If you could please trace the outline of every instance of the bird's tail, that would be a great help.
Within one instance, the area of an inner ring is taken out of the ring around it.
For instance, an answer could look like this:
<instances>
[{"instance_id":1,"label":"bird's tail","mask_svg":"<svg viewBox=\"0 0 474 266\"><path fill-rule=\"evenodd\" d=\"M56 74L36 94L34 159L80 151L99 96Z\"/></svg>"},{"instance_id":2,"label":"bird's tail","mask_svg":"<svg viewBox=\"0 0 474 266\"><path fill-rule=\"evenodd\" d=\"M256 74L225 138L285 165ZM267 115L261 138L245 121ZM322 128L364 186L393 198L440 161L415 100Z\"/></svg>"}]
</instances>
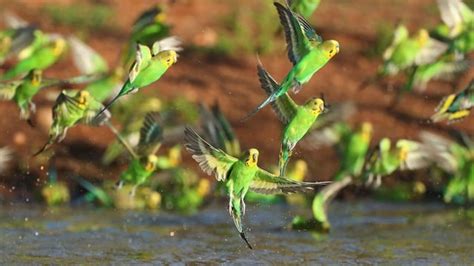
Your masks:
<instances>
[{"instance_id":1,"label":"bird's tail","mask_svg":"<svg viewBox=\"0 0 474 266\"><path fill-rule=\"evenodd\" d=\"M35 153L34 152L33 157L35 157L48 149L49 149L54 142L54 138L50 137L48 141L44 144L42 148Z\"/></svg>"},{"instance_id":2,"label":"bird's tail","mask_svg":"<svg viewBox=\"0 0 474 266\"><path fill-rule=\"evenodd\" d=\"M289 156L291 155L289 150L287 147L287 145L282 144L280 152L279 161L280 176L285 176L288 163Z\"/></svg>"},{"instance_id":3,"label":"bird's tail","mask_svg":"<svg viewBox=\"0 0 474 266\"><path fill-rule=\"evenodd\" d=\"M127 79L127 82L125 82L122 88L118 94L108 103L105 106L100 112L98 112L94 119L98 119L102 113L106 111L118 98L126 94L126 93L123 92L128 92L133 90L133 87L131 83Z\"/></svg>"},{"instance_id":4,"label":"bird's tail","mask_svg":"<svg viewBox=\"0 0 474 266\"><path fill-rule=\"evenodd\" d=\"M249 249L253 249L253 248L248 241L243 231L242 220L241 220L243 212L242 211L241 199L231 197L229 204L229 212L240 235L247 245Z\"/></svg>"},{"instance_id":5,"label":"bird's tail","mask_svg":"<svg viewBox=\"0 0 474 266\"><path fill-rule=\"evenodd\" d=\"M274 92L264 101L245 117L240 121L245 121L249 119L249 118L255 114L260 110L262 109L267 105L273 102L277 99L277 94L278 93Z\"/></svg>"},{"instance_id":6,"label":"bird's tail","mask_svg":"<svg viewBox=\"0 0 474 266\"><path fill-rule=\"evenodd\" d=\"M448 118L449 116L449 114L447 112L450 106L451 106L455 99L456 95L454 94L450 94L442 99L440 103L435 110L435 114L432 116L431 117L431 121L434 122L438 122Z\"/></svg>"}]
</instances>

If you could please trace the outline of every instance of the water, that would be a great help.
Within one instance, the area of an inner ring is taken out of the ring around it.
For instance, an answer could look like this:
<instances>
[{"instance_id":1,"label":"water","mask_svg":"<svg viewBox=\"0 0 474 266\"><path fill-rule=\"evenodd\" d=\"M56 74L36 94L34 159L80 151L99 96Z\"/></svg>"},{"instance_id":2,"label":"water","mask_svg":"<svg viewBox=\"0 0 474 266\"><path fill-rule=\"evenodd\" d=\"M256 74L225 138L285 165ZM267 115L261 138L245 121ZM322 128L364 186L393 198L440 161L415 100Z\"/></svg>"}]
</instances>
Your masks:
<instances>
[{"instance_id":1,"label":"water","mask_svg":"<svg viewBox=\"0 0 474 266\"><path fill-rule=\"evenodd\" d=\"M29 263L58 264L128 264L132 263L149 264L177 262L197 263L206 262L247 264L256 262L267 263L370 264L378 263L417 264L474 264L473 240L474 236L474 221L468 219L465 211L436 204L404 204L365 202L352 203L336 203L332 205L330 218L333 222L333 229L330 235L293 231L285 228L295 214L307 213L308 210L287 206L248 206L246 222L251 230L247 235L255 250L248 250L237 234L224 205L213 205L192 216L183 216L161 212L157 213L85 208L67 208L47 209L39 206L23 205L3 206L0 210L0 264L25 264Z\"/></svg>"}]
</instances>

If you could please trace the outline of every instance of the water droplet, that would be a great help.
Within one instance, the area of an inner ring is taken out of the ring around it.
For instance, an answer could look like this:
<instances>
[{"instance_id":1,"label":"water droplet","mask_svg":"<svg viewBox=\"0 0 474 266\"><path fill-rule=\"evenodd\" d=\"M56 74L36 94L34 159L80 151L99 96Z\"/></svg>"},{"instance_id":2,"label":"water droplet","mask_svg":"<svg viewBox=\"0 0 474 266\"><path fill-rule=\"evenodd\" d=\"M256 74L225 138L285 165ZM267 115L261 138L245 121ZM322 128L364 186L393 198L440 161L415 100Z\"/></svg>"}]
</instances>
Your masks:
<instances>
[{"instance_id":1,"label":"water droplet","mask_svg":"<svg viewBox=\"0 0 474 266\"><path fill-rule=\"evenodd\" d=\"M170 233L171 238L172 237L175 236L175 232L173 231L171 232Z\"/></svg>"},{"instance_id":2,"label":"water droplet","mask_svg":"<svg viewBox=\"0 0 474 266\"><path fill-rule=\"evenodd\" d=\"M39 232L36 231L34 234L35 236L39 236Z\"/></svg>"},{"instance_id":3,"label":"water droplet","mask_svg":"<svg viewBox=\"0 0 474 266\"><path fill-rule=\"evenodd\" d=\"M28 222L29 218L27 217L25 217L24 220L26 222Z\"/></svg>"}]
</instances>

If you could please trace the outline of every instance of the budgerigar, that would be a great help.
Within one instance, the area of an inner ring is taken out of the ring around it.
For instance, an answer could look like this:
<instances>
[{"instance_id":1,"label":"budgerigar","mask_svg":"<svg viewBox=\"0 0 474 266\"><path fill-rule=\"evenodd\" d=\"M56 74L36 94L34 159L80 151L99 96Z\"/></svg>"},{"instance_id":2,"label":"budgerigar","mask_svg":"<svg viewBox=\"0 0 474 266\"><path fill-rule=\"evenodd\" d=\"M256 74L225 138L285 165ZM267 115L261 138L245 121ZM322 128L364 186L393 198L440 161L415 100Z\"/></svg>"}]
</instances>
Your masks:
<instances>
[{"instance_id":1,"label":"budgerigar","mask_svg":"<svg viewBox=\"0 0 474 266\"><path fill-rule=\"evenodd\" d=\"M96 117L98 113L103 107L103 105L92 98L89 92L82 90L81 91L73 92L62 91L57 98L54 106L53 107L53 123L50 128L49 133L49 138L47 142L34 156L38 155L50 147L54 143L62 141L65 137L68 129L79 123L82 123L92 125L101 125L107 121L110 117L110 113L105 112L98 117Z\"/></svg>"},{"instance_id":2,"label":"budgerigar","mask_svg":"<svg viewBox=\"0 0 474 266\"><path fill-rule=\"evenodd\" d=\"M286 93L272 102L272 107L284 126L281 142L279 165L280 175L285 175L287 163L295 146L307 133L312 127L319 115L327 110L323 99L315 97L310 99L303 105L297 105L287 93ZM263 67L259 62L257 67L261 88L269 95L270 95L279 88L277 83Z\"/></svg>"},{"instance_id":3,"label":"budgerigar","mask_svg":"<svg viewBox=\"0 0 474 266\"><path fill-rule=\"evenodd\" d=\"M263 194L284 193L298 192L310 189L317 185L325 184L328 182L299 182L280 176L274 175L262 169L257 166L259 153L257 149L252 148L245 152L239 159L229 155L222 151L213 147L198 135L195 131L190 128L186 128L185 133L186 147L191 154L194 160L196 160L203 171L210 175L214 175L218 181L225 182L228 189L229 197L229 212L241 237L247 244L249 248L252 248L245 236L242 224L242 218L245 213L245 207L244 198L249 189Z\"/></svg>"},{"instance_id":4,"label":"budgerigar","mask_svg":"<svg viewBox=\"0 0 474 266\"><path fill-rule=\"evenodd\" d=\"M121 188L123 183L128 183L133 185L132 196L135 195L136 188L146 182L155 171L159 160L155 153L157 152L161 145L163 137L163 128L160 121L159 114L155 112L150 112L145 117L140 133L140 137L138 145L136 149L132 149L128 143L124 139L117 135L119 139L129 152L132 158L128 168L120 176L119 188Z\"/></svg>"},{"instance_id":5,"label":"budgerigar","mask_svg":"<svg viewBox=\"0 0 474 266\"><path fill-rule=\"evenodd\" d=\"M436 113L431 117L431 121L438 122L443 120L447 120L448 122L452 122L460 120L468 116L472 107L474 106L474 81L471 81L469 85L463 90L455 94L451 94L445 97L440 103L435 111Z\"/></svg>"},{"instance_id":6,"label":"budgerigar","mask_svg":"<svg viewBox=\"0 0 474 266\"><path fill-rule=\"evenodd\" d=\"M136 59L129 73L127 80L120 91L106 106L103 111L112 105L115 100L122 96L135 92L141 88L147 86L160 79L163 74L175 63L177 62L177 53L180 49L179 46L180 42L174 37L170 37L154 43L152 49L144 45L138 44L138 50L136 55Z\"/></svg>"},{"instance_id":7,"label":"budgerigar","mask_svg":"<svg viewBox=\"0 0 474 266\"><path fill-rule=\"evenodd\" d=\"M301 14L304 18L309 19L318 7L321 1L322 0L288 0L289 4L292 10L296 13Z\"/></svg>"},{"instance_id":8,"label":"budgerigar","mask_svg":"<svg viewBox=\"0 0 474 266\"><path fill-rule=\"evenodd\" d=\"M62 37L58 36L50 36L50 40L41 46L32 51L30 55L24 59L23 59L10 69L2 76L2 80L8 80L14 78L18 76L26 73L34 69L43 70L49 67L58 61L58 60L66 50L66 41Z\"/></svg>"},{"instance_id":9,"label":"budgerigar","mask_svg":"<svg viewBox=\"0 0 474 266\"><path fill-rule=\"evenodd\" d=\"M288 56L293 66L280 85L277 90L274 90L271 95L254 110L247 115L245 119L251 116L260 110L268 104L274 101L279 97L283 95L291 89L297 92L301 89L302 84L307 83L315 73L319 70L335 55L339 52L339 43L334 40L330 40L324 41L309 24L306 20L295 13L288 8L278 3L274 3L279 14L281 23L284 29L286 40L288 47Z\"/></svg>"},{"instance_id":10,"label":"budgerigar","mask_svg":"<svg viewBox=\"0 0 474 266\"><path fill-rule=\"evenodd\" d=\"M423 142L432 148L434 154L438 154L437 166L449 174L450 178L443 192L445 202L450 203L465 204L474 201L474 140L465 134L461 133L456 133L456 137L460 138L458 142L453 141L429 132L422 132L420 136Z\"/></svg>"},{"instance_id":11,"label":"budgerigar","mask_svg":"<svg viewBox=\"0 0 474 266\"><path fill-rule=\"evenodd\" d=\"M23 79L14 81L5 82L0 84L0 99L5 100L11 100L15 102L20 109L20 117L23 119L30 119L30 113L35 111L35 106L31 99L35 96L40 89L42 84L42 70L31 70Z\"/></svg>"}]
</instances>

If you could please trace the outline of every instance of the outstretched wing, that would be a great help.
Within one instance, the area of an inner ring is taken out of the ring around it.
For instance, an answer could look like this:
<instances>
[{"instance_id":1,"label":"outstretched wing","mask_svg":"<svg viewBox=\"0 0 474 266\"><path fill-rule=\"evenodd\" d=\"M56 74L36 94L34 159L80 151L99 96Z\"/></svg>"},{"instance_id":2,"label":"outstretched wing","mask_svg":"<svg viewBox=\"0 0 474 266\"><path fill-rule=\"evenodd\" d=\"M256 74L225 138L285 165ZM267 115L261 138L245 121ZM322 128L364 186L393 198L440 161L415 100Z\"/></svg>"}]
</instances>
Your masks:
<instances>
[{"instance_id":1,"label":"outstretched wing","mask_svg":"<svg viewBox=\"0 0 474 266\"><path fill-rule=\"evenodd\" d=\"M305 29L300 23L301 17L299 20L297 14L293 13L289 8L285 7L279 3L275 2L274 4L277 9L280 19L280 21L283 27L287 44L288 54L289 59L295 66L311 49L311 44L309 40L304 31L309 31L309 29ZM314 38L311 33L309 38Z\"/></svg>"},{"instance_id":2,"label":"outstretched wing","mask_svg":"<svg viewBox=\"0 0 474 266\"><path fill-rule=\"evenodd\" d=\"M140 130L140 135L138 147L138 155L144 155L155 154L158 150L161 145L163 138L163 128L161 124L161 120L158 112L150 112L146 114L144 119L143 124Z\"/></svg>"},{"instance_id":3,"label":"outstretched wing","mask_svg":"<svg viewBox=\"0 0 474 266\"><path fill-rule=\"evenodd\" d=\"M217 149L212 146L198 135L194 130L189 127L186 127L185 132L186 149L192 154L192 158L197 162L203 171L209 175L214 175L218 181L224 181L227 177L230 170L234 164L238 159L227 154L221 150Z\"/></svg>"},{"instance_id":4,"label":"outstretched wing","mask_svg":"<svg viewBox=\"0 0 474 266\"><path fill-rule=\"evenodd\" d=\"M0 100L9 100L13 99L14 96L19 85L20 86L22 82L23 81L8 81L10 82L0 83Z\"/></svg>"},{"instance_id":5,"label":"outstretched wing","mask_svg":"<svg viewBox=\"0 0 474 266\"><path fill-rule=\"evenodd\" d=\"M285 94L279 97L271 103L273 109L283 124L287 125L296 114L297 110L297 105L290 97L286 92ZM279 85L266 70L265 70L260 61L258 61L257 70L261 88L265 91L268 96L272 95L275 91L279 89Z\"/></svg>"},{"instance_id":6,"label":"outstretched wing","mask_svg":"<svg viewBox=\"0 0 474 266\"><path fill-rule=\"evenodd\" d=\"M181 45L181 41L175 36L171 36L155 42L152 47L152 55L154 56L158 54L159 52L167 50L180 51L182 50Z\"/></svg>"},{"instance_id":7,"label":"outstretched wing","mask_svg":"<svg viewBox=\"0 0 474 266\"><path fill-rule=\"evenodd\" d=\"M395 30L393 34L393 37L392 42L388 48L384 51L383 58L385 61L390 59L395 49L402 41L407 39L409 37L409 33L407 28L403 25L399 24Z\"/></svg>"},{"instance_id":8,"label":"outstretched wing","mask_svg":"<svg viewBox=\"0 0 474 266\"><path fill-rule=\"evenodd\" d=\"M89 46L74 36L70 36L68 39L72 52L73 61L75 65L79 70L82 74L87 75L91 74L104 73L108 71L108 66L104 58Z\"/></svg>"},{"instance_id":9,"label":"outstretched wing","mask_svg":"<svg viewBox=\"0 0 474 266\"><path fill-rule=\"evenodd\" d=\"M267 194L286 193L284 194L306 191L312 190L315 186L324 185L332 182L301 182L293 180L288 178L275 175L269 172L262 169L258 169L257 173L250 186L250 189L258 193Z\"/></svg>"},{"instance_id":10,"label":"outstretched wing","mask_svg":"<svg viewBox=\"0 0 474 266\"><path fill-rule=\"evenodd\" d=\"M139 72L147 66L150 62L152 56L151 53L150 48L145 45L137 44L137 49L135 62L132 65L129 74L129 78L130 82L133 82L137 76Z\"/></svg>"},{"instance_id":11,"label":"outstretched wing","mask_svg":"<svg viewBox=\"0 0 474 266\"><path fill-rule=\"evenodd\" d=\"M453 28L462 23L461 7L462 1L460 0L437 0L438 6L442 20L448 27Z\"/></svg>"},{"instance_id":12,"label":"outstretched wing","mask_svg":"<svg viewBox=\"0 0 474 266\"><path fill-rule=\"evenodd\" d=\"M431 63L439 59L439 58L443 53L447 51L449 47L448 46L447 44L429 37L428 43L420 50L415 59L416 66L417 65L423 65Z\"/></svg>"}]
</instances>

